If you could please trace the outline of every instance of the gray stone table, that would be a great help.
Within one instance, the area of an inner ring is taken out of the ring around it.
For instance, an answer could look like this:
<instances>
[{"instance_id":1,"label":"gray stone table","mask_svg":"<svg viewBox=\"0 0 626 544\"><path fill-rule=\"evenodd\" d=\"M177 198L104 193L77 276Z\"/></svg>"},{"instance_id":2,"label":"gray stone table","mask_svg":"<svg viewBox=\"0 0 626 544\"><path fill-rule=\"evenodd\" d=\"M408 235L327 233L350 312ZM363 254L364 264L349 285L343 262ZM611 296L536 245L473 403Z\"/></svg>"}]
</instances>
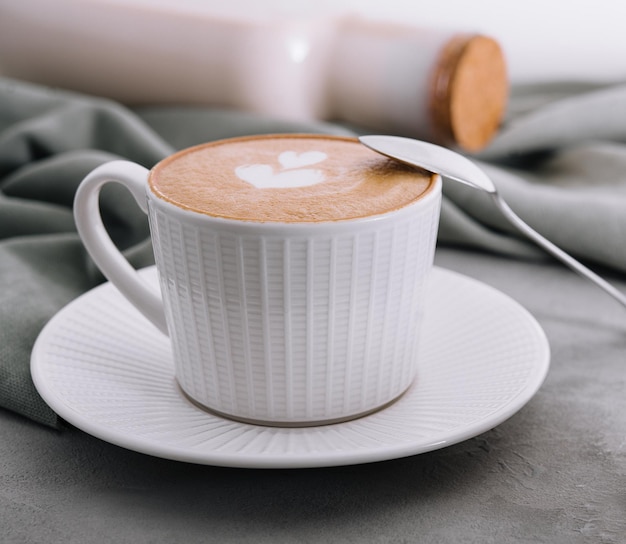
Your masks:
<instances>
[{"instance_id":1,"label":"gray stone table","mask_svg":"<svg viewBox=\"0 0 626 544\"><path fill-rule=\"evenodd\" d=\"M254 470L198 466L151 457L113 446L71 427L59 433L3 410L0 414L0 543L13 543L222 543L483 543L626 543L626 312L594 286L553 262L530 263L447 249L438 251L437 264L477 278L514 297L536 317L547 334L553 352L550 373L537 395L515 415L491 431L451 447L418 456L358 466L300 470ZM626 291L624 278L608 277Z\"/></svg>"}]
</instances>

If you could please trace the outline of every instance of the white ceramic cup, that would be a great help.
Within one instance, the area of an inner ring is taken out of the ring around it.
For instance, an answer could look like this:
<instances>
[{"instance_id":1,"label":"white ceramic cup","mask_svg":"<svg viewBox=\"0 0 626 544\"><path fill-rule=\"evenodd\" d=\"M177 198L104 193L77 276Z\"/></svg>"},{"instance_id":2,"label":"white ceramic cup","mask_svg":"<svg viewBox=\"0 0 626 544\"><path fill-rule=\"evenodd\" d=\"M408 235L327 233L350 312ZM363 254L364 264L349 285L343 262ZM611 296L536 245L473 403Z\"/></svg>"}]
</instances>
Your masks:
<instances>
[{"instance_id":1,"label":"white ceramic cup","mask_svg":"<svg viewBox=\"0 0 626 544\"><path fill-rule=\"evenodd\" d=\"M441 179L436 175L427 194L404 208L360 219L315 223L251 222L220 218L183 209L157 196L148 185L149 170L131 162L117 161L99 166L83 180L77 192L74 207L78 233L95 262L122 294L171 339L177 383L189 399L213 412L245 422L274 425L299 426L333 423L365 415L393 402L412 384L419 366L419 333L429 275L432 268L441 200ZM150 288L117 250L105 230L99 213L98 198L102 185L115 181L127 187L149 219L161 294Z\"/></svg>"}]
</instances>

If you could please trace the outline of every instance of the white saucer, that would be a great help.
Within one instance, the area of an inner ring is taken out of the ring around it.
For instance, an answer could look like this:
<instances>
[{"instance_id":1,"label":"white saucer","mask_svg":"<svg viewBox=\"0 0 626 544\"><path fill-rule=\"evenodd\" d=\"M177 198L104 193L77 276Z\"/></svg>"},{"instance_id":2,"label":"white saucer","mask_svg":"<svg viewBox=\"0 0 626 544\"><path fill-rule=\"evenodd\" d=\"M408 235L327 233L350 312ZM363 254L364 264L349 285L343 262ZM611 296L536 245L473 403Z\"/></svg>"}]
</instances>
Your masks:
<instances>
[{"instance_id":1,"label":"white saucer","mask_svg":"<svg viewBox=\"0 0 626 544\"><path fill-rule=\"evenodd\" d=\"M264 467L285 468L333 466L378 461L417 454L451 445L489 430L514 414L533 396L543 382L549 367L549 346L544 333L533 317L516 302L493 288L461 275L438 268L434 269L423 337L421 369L412 388L392 406L361 419L332 425L304 428L275 428L240 423L209 414L185 399L175 383L168 340L130 305L111 284L105 284L83 295L61 310L45 327L34 346L31 362L34 383L45 401L65 420L92 435L122 447L160 457L202 464L258 468ZM156 270L152 267L141 272L156 285Z\"/></svg>"}]
</instances>

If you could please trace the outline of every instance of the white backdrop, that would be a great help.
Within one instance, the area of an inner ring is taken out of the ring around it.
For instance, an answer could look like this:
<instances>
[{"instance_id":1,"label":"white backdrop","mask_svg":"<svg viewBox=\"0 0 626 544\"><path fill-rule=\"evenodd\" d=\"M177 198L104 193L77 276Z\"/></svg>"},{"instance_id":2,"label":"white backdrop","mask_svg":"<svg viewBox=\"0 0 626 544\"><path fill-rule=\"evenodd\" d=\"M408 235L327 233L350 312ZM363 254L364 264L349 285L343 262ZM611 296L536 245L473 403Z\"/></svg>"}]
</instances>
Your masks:
<instances>
[{"instance_id":1,"label":"white backdrop","mask_svg":"<svg viewBox=\"0 0 626 544\"><path fill-rule=\"evenodd\" d=\"M563 79L601 81L626 81L626 1L622 0L410 0L228 0L179 0L176 4L197 9L207 9L244 15L265 15L282 13L311 15L322 10L333 12L355 11L369 16L421 25L481 31L498 39L506 52L512 81L542 80L547 81ZM137 2L148 2L154 5L154 0L130 0ZM170 4L173 0L158 0Z\"/></svg>"},{"instance_id":2,"label":"white backdrop","mask_svg":"<svg viewBox=\"0 0 626 544\"><path fill-rule=\"evenodd\" d=\"M0 73L11 56L20 57L32 53L38 43L45 43L37 55L47 56L47 34L59 38L51 33L52 29L73 25L72 39L90 35L90 30L79 18L68 20L67 9L88 11L90 4L104 8L116 16L108 21L112 40L125 29L124 10L129 6L144 5L148 11L158 9L166 13L185 11L194 13L225 14L239 18L271 18L279 16L311 17L339 13L360 13L369 17L401 22L421 26L431 26L486 33L498 39L506 54L512 82L567 80L601 82L626 81L626 0L330 0L54 0L0 0ZM15 28L3 29L2 13L19 12L24 31ZM2 43L2 32L13 30L13 44ZM106 28L106 22L102 22L99 27ZM141 33L137 31L137 39L142 39Z\"/></svg>"}]
</instances>

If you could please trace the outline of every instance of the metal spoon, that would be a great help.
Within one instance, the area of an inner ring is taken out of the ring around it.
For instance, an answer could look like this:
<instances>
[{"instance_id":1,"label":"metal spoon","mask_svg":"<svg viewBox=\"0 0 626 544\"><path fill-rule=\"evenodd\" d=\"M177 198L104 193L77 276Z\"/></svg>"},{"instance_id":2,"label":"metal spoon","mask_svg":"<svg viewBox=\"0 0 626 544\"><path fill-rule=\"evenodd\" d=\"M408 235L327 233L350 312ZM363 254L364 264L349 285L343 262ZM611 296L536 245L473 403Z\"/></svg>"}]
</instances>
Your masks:
<instances>
[{"instance_id":1,"label":"metal spoon","mask_svg":"<svg viewBox=\"0 0 626 544\"><path fill-rule=\"evenodd\" d=\"M490 194L495 204L507 219L526 236L574 271L591 281L626 307L626 296L602 278L538 233L517 216L500 195L490 178L476 165L468 159L453 151L433 144L404 137L381 135L369 135L358 138L362 143L373 150L386 156L412 166L418 167L464 184Z\"/></svg>"}]
</instances>

